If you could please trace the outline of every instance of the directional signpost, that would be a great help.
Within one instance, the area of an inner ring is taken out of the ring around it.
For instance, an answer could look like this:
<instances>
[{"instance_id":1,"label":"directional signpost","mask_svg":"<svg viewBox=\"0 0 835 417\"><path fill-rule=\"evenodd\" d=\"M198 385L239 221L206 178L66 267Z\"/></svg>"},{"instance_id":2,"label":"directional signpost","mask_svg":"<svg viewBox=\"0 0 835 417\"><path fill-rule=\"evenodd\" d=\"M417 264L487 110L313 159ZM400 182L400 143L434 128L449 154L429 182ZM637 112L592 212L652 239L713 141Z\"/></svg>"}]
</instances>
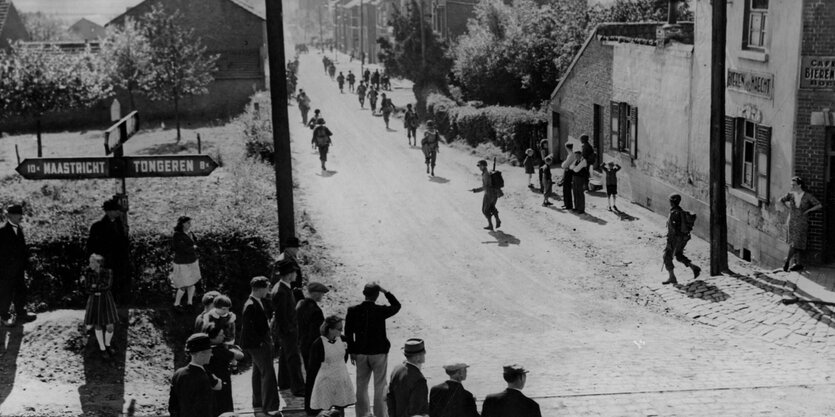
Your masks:
<instances>
[{"instance_id":1,"label":"directional signpost","mask_svg":"<svg viewBox=\"0 0 835 417\"><path fill-rule=\"evenodd\" d=\"M104 132L104 145L107 156L112 153L116 156L121 156L123 153L123 143L125 142L139 130L139 118L137 110L129 114L117 122Z\"/></svg>"},{"instance_id":2,"label":"directional signpost","mask_svg":"<svg viewBox=\"0 0 835 417\"><path fill-rule=\"evenodd\" d=\"M25 178L34 180L63 179L77 180L83 179L120 178L175 177L190 176L208 176L219 165L207 155L161 155L157 156L99 157L39 158L24 159L16 169L19 174Z\"/></svg>"}]
</instances>

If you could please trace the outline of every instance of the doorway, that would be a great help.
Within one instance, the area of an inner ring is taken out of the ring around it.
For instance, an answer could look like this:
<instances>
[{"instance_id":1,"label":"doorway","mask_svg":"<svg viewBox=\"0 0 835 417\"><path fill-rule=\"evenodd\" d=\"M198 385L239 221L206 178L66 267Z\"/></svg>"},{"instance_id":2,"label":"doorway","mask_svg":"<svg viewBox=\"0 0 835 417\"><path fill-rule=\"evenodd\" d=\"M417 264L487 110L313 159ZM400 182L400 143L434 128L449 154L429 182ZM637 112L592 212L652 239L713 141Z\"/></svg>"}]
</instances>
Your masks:
<instances>
[{"instance_id":1,"label":"doorway","mask_svg":"<svg viewBox=\"0 0 835 417\"><path fill-rule=\"evenodd\" d=\"M823 251L823 260L826 264L835 262L835 127L828 127L825 134L826 146L825 197L824 207L825 219L825 239Z\"/></svg>"}]
</instances>

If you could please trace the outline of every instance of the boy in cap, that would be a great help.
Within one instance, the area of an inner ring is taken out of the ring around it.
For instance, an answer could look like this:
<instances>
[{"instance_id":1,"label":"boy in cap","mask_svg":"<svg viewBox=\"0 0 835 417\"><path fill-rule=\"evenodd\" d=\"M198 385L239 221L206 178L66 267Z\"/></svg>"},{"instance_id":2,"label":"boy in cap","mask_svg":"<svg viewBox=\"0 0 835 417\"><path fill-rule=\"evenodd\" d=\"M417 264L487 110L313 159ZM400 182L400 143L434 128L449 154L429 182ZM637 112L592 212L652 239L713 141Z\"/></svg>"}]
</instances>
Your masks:
<instances>
[{"instance_id":1,"label":"boy in cap","mask_svg":"<svg viewBox=\"0 0 835 417\"><path fill-rule=\"evenodd\" d=\"M503 367L503 377L507 384L507 389L499 393L488 395L484 400L481 417L541 417L541 413L539 405L533 400L525 396L522 392L525 386L527 370L519 365L514 364Z\"/></svg>"},{"instance_id":2,"label":"boy in cap","mask_svg":"<svg viewBox=\"0 0 835 417\"><path fill-rule=\"evenodd\" d=\"M270 414L277 415L280 404L277 387L276 377L272 359L273 355L273 343L271 338L267 315L262 301L269 295L269 279L260 275L250 280L251 293L243 307L240 347L252 358L252 405L254 410L261 411Z\"/></svg>"},{"instance_id":3,"label":"boy in cap","mask_svg":"<svg viewBox=\"0 0 835 417\"><path fill-rule=\"evenodd\" d=\"M387 402L388 417L398 417L429 416L429 405L427 401L428 388L426 380L421 371L422 365L425 361L425 348L423 339L412 338L407 340L403 348L405 359L403 363L396 366L392 373L386 398Z\"/></svg>"},{"instance_id":4,"label":"boy in cap","mask_svg":"<svg viewBox=\"0 0 835 417\"><path fill-rule=\"evenodd\" d=\"M373 416L385 416L386 410L384 402L384 394L387 372L387 357L391 344L387 338L385 321L399 312L401 308L401 304L392 293L384 289L378 283L372 282L365 285L363 292L366 301L358 305L349 307L346 314L345 335L352 364L356 364L356 385L357 391L356 416L366 417L369 413L368 385L373 373L374 387ZM377 305L376 301L382 292L390 305Z\"/></svg>"},{"instance_id":5,"label":"boy in cap","mask_svg":"<svg viewBox=\"0 0 835 417\"><path fill-rule=\"evenodd\" d=\"M488 226L484 227L484 229L492 231L493 227L492 217L495 217L496 221L496 228L501 228L501 223L496 206L498 198L503 195L501 188L493 187L491 174L487 168L487 163L485 160L481 160L476 164L481 171L482 187L474 188L469 191L475 193L484 191L484 195L482 205L482 212L488 221Z\"/></svg>"},{"instance_id":6,"label":"boy in cap","mask_svg":"<svg viewBox=\"0 0 835 417\"><path fill-rule=\"evenodd\" d=\"M110 199L103 203L102 208L105 214L101 219L91 225L87 242L87 256L97 253L104 257L105 267L112 271L113 277L112 292L117 302L126 303L130 302L129 297L131 286L131 281L128 269L129 263L129 237L122 221L122 208L116 199Z\"/></svg>"},{"instance_id":7,"label":"boy in cap","mask_svg":"<svg viewBox=\"0 0 835 417\"><path fill-rule=\"evenodd\" d=\"M542 206L547 207L553 205L549 200L551 193L553 183L551 169L551 165L553 161L553 155L548 155L544 160L542 165L540 167L540 176L543 181L543 201Z\"/></svg>"},{"instance_id":8,"label":"boy in cap","mask_svg":"<svg viewBox=\"0 0 835 417\"><path fill-rule=\"evenodd\" d=\"M186 351L191 357L190 364L177 370L172 377L169 400L169 412L172 417L215 417L213 406L213 390L221 390L222 382L206 371L204 367L208 364L212 356L212 348L211 341L208 335L204 333L195 333L190 336L186 343Z\"/></svg>"},{"instance_id":9,"label":"boy in cap","mask_svg":"<svg viewBox=\"0 0 835 417\"><path fill-rule=\"evenodd\" d=\"M621 168L619 164L610 161L600 167L606 173L606 188L608 207L608 211L619 211L616 206L617 188L617 173Z\"/></svg>"},{"instance_id":10,"label":"boy in cap","mask_svg":"<svg viewBox=\"0 0 835 417\"><path fill-rule=\"evenodd\" d=\"M690 232L684 233L681 226L684 221L683 214L684 210L680 206L681 200L681 196L675 193L670 195L669 199L671 207L667 223L667 240L663 255L664 266L668 272L668 279L662 283L662 285L673 284L678 284L677 279L674 273L673 256L679 262L690 268L694 275L694 279L698 277L701 271L701 268L692 263L684 254L684 249L687 243L690 239Z\"/></svg>"},{"instance_id":11,"label":"boy in cap","mask_svg":"<svg viewBox=\"0 0 835 417\"><path fill-rule=\"evenodd\" d=\"M431 388L429 396L429 417L479 417L474 396L470 392L463 388L462 381L466 380L468 364L456 362L442 366L449 377L447 381Z\"/></svg>"},{"instance_id":12,"label":"boy in cap","mask_svg":"<svg viewBox=\"0 0 835 417\"><path fill-rule=\"evenodd\" d=\"M195 319L195 332L201 332L203 328L205 320L205 316L214 308L213 302L216 297L222 295L217 291L212 290L205 293L203 296L201 301L203 305L204 309Z\"/></svg>"},{"instance_id":13,"label":"boy in cap","mask_svg":"<svg viewBox=\"0 0 835 417\"><path fill-rule=\"evenodd\" d=\"M36 316L28 314L25 309L27 294L27 289L25 283L25 271L29 263L29 251L25 241L25 237L20 223L23 215L22 206L14 204L7 207L5 211L6 222L0 229L0 316L6 326L13 326L18 322L26 322L34 320ZM9 312L11 302L15 303L16 317L12 317Z\"/></svg>"}]
</instances>

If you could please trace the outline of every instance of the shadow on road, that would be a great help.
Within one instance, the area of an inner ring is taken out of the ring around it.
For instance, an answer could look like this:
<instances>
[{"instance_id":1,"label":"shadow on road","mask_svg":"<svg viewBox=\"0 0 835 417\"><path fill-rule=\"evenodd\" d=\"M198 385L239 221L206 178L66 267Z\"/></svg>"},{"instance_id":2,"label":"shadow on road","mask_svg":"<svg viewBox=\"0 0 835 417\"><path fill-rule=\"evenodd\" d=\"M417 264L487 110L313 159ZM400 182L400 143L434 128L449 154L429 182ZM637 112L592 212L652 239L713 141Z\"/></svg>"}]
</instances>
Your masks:
<instances>
[{"instance_id":1,"label":"shadow on road","mask_svg":"<svg viewBox=\"0 0 835 417\"><path fill-rule=\"evenodd\" d=\"M118 415L123 412L124 402L125 363L127 344L127 325L117 323L112 343L117 353L108 359L103 358L98 347L98 343L92 330L88 332L87 342L83 361L85 380L85 384L78 388L80 402L84 416L95 416Z\"/></svg>"},{"instance_id":2,"label":"shadow on road","mask_svg":"<svg viewBox=\"0 0 835 417\"><path fill-rule=\"evenodd\" d=\"M316 174L319 176L327 178L327 177L331 177L336 174L338 173L338 171L332 170L327 170Z\"/></svg>"},{"instance_id":3,"label":"shadow on road","mask_svg":"<svg viewBox=\"0 0 835 417\"><path fill-rule=\"evenodd\" d=\"M625 221L633 221L638 220L640 219L620 210L613 210L612 212L620 218L620 220Z\"/></svg>"},{"instance_id":4,"label":"shadow on road","mask_svg":"<svg viewBox=\"0 0 835 417\"><path fill-rule=\"evenodd\" d=\"M512 235L501 231L490 231L489 234L497 240L493 241L486 241L481 243L490 244L498 244L499 247L506 247L510 245L518 245L522 242L519 239Z\"/></svg>"},{"instance_id":5,"label":"shadow on road","mask_svg":"<svg viewBox=\"0 0 835 417\"><path fill-rule=\"evenodd\" d=\"M429 178L430 183L431 182L433 182L441 184L445 184L450 182L449 180L443 177L435 176L433 176Z\"/></svg>"},{"instance_id":6,"label":"shadow on road","mask_svg":"<svg viewBox=\"0 0 835 417\"><path fill-rule=\"evenodd\" d=\"M729 294L726 293L717 287L702 280L697 280L684 284L677 284L676 289L682 292L689 298L697 298L715 302L720 302L725 301L731 298Z\"/></svg>"},{"instance_id":7,"label":"shadow on road","mask_svg":"<svg viewBox=\"0 0 835 417\"><path fill-rule=\"evenodd\" d=\"M23 333L23 326L7 327L0 325L0 343L3 343L0 347L0 405L4 403L13 389L16 376L17 364L17 359L20 349Z\"/></svg>"},{"instance_id":8,"label":"shadow on road","mask_svg":"<svg viewBox=\"0 0 835 417\"><path fill-rule=\"evenodd\" d=\"M609 223L602 219L590 214L588 211L582 212L584 213L579 213L572 211L571 213L583 220L594 223L602 225Z\"/></svg>"},{"instance_id":9,"label":"shadow on road","mask_svg":"<svg viewBox=\"0 0 835 417\"><path fill-rule=\"evenodd\" d=\"M753 273L754 277L732 272L728 272L729 275L759 288L767 292L782 296L793 296L797 288L796 283L790 281L778 278L759 272ZM832 309L831 303L814 300L795 299L795 301L788 303L795 305L815 320L830 327L835 330L835 310ZM785 302L785 298L780 302Z\"/></svg>"}]
</instances>

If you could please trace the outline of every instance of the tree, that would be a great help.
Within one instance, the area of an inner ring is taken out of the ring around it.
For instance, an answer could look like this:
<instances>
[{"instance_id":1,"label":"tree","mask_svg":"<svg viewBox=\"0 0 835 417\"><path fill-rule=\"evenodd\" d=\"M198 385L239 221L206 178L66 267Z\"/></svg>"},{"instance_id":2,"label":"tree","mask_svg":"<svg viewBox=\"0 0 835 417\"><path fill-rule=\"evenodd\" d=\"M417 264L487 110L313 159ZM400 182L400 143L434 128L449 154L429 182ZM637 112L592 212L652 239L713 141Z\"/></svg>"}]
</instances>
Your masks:
<instances>
[{"instance_id":1,"label":"tree","mask_svg":"<svg viewBox=\"0 0 835 417\"><path fill-rule=\"evenodd\" d=\"M106 72L112 85L125 90L129 96L131 110L136 110L134 93L141 90L142 80L149 76L150 45L141 27L130 18L126 18L123 27L112 26L108 27L106 36L101 43L101 54L104 58Z\"/></svg>"},{"instance_id":2,"label":"tree","mask_svg":"<svg viewBox=\"0 0 835 417\"><path fill-rule=\"evenodd\" d=\"M452 60L447 54L448 47L446 43L440 40L434 32L426 19L421 19L420 9L416 1L412 0L405 15L396 9L392 14L390 24L394 30L394 43L382 38L376 40L381 50L377 57L384 63L386 71L392 76L405 78L413 81L413 89L417 102L417 109L422 112L425 107L426 97L433 92L447 92L447 76L452 66Z\"/></svg>"},{"instance_id":3,"label":"tree","mask_svg":"<svg viewBox=\"0 0 835 417\"><path fill-rule=\"evenodd\" d=\"M207 87L213 80L218 55L206 56L206 49L200 38L194 35L194 30L182 24L183 17L179 9L170 14L162 5L156 5L140 19L144 33L149 42L148 74L144 80L144 90L152 100L163 101L173 101L177 128L177 142L181 140L179 106L182 98L194 95L208 94Z\"/></svg>"},{"instance_id":4,"label":"tree","mask_svg":"<svg viewBox=\"0 0 835 417\"><path fill-rule=\"evenodd\" d=\"M10 54L0 54L0 117L7 117L15 115L35 116L40 158L41 128L41 119L46 114L57 111L88 107L110 95L112 90L105 78L101 63L97 55L91 53L89 46L83 53L70 53L62 51L54 46L26 47L19 43L15 43Z\"/></svg>"},{"instance_id":5,"label":"tree","mask_svg":"<svg viewBox=\"0 0 835 417\"><path fill-rule=\"evenodd\" d=\"M32 41L50 41L77 40L77 37L68 30L69 25L55 16L41 12L25 12L21 14L21 19Z\"/></svg>"}]
</instances>

